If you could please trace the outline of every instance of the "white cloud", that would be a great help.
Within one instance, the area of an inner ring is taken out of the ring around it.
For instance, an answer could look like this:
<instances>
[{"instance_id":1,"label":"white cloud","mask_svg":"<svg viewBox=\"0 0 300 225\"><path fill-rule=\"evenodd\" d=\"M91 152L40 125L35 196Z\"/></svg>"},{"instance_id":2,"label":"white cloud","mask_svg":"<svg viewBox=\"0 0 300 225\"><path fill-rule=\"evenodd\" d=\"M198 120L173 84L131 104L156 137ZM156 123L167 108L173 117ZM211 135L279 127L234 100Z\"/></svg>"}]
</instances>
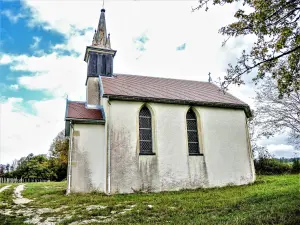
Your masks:
<instances>
[{"instance_id":1,"label":"white cloud","mask_svg":"<svg viewBox=\"0 0 300 225\"><path fill-rule=\"evenodd\" d=\"M12 84L14 85L10 85L9 88L12 90L18 90L19 89L19 85L17 84Z\"/></svg>"},{"instance_id":2,"label":"white cloud","mask_svg":"<svg viewBox=\"0 0 300 225\"><path fill-rule=\"evenodd\" d=\"M0 56L0 65L3 64L8 64L12 62L12 58L8 55L4 55L4 54Z\"/></svg>"},{"instance_id":3,"label":"white cloud","mask_svg":"<svg viewBox=\"0 0 300 225\"><path fill-rule=\"evenodd\" d=\"M19 19L25 18L26 16L24 14L20 13L15 14L15 13L9 10L3 10L1 13L1 15L5 16L13 23L17 23Z\"/></svg>"},{"instance_id":4,"label":"white cloud","mask_svg":"<svg viewBox=\"0 0 300 225\"><path fill-rule=\"evenodd\" d=\"M33 38L33 42L34 41L32 45L30 45L30 48L34 50L37 49L38 49L40 41L41 41L41 37L34 36Z\"/></svg>"},{"instance_id":5,"label":"white cloud","mask_svg":"<svg viewBox=\"0 0 300 225\"><path fill-rule=\"evenodd\" d=\"M62 128L63 130L65 105L65 99L59 98L51 100L47 100L38 102L30 102L31 106L35 109L36 113L35 115L24 112L23 104L25 103L22 98L9 98L0 104L0 149L0 163L8 163L15 159L25 156L31 153L38 154L46 154L53 139Z\"/></svg>"},{"instance_id":6,"label":"white cloud","mask_svg":"<svg viewBox=\"0 0 300 225\"><path fill-rule=\"evenodd\" d=\"M273 151L281 150L284 151L289 151L295 149L292 147L294 146L281 144L277 145L272 145L274 144L268 146L268 150Z\"/></svg>"},{"instance_id":7,"label":"white cloud","mask_svg":"<svg viewBox=\"0 0 300 225\"><path fill-rule=\"evenodd\" d=\"M268 150L272 155L273 155L278 158L283 157L287 158L300 157L299 151L295 150L293 146L284 144L280 144L276 145L272 144L267 146Z\"/></svg>"},{"instance_id":8,"label":"white cloud","mask_svg":"<svg viewBox=\"0 0 300 225\"><path fill-rule=\"evenodd\" d=\"M41 56L13 55L6 55L5 57L10 60L7 61L13 62L10 66L12 71L28 71L33 73L35 75L27 76L22 76L18 78L18 84L21 86L30 90L40 90L45 91L57 97L68 95L73 99L83 100L85 97L86 63L82 60L76 57L70 56L60 56L56 53Z\"/></svg>"}]
</instances>

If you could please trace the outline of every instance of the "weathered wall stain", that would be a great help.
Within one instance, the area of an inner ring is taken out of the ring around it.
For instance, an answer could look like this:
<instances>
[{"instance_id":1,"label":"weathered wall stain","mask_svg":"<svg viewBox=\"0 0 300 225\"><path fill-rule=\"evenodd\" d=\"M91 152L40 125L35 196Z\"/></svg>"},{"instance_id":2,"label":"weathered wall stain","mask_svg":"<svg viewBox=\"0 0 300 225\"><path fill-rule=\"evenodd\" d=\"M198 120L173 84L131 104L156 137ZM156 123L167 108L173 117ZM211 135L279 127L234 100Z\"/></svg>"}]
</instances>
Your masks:
<instances>
[{"instance_id":1,"label":"weathered wall stain","mask_svg":"<svg viewBox=\"0 0 300 225\"><path fill-rule=\"evenodd\" d=\"M159 188L158 181L159 183L158 169L158 165L157 156L155 155L153 156L140 156L138 160L139 176L139 177L141 181L141 191L150 192L155 191Z\"/></svg>"},{"instance_id":2,"label":"weathered wall stain","mask_svg":"<svg viewBox=\"0 0 300 225\"><path fill-rule=\"evenodd\" d=\"M111 101L112 111L111 119L112 123L110 132L111 138L111 181L112 193L118 192L125 193L129 193L137 191L150 192L155 192L167 190L178 190L184 188L195 188L201 186L207 186L207 178L206 167L202 156L189 158L185 152L185 160L179 151L177 152L178 145L173 149L169 149L173 146L166 143L168 147L161 146L161 144L167 136L161 136L159 132L153 134L154 138L154 149L155 155L139 155L138 134L132 131L139 126L136 117L143 103L130 103L130 110L124 110L128 113L116 114L120 112L125 105L122 101L119 106L116 101ZM176 130L181 133L180 129L184 122L177 121ZM173 120L177 119L176 111L170 108L165 112L170 113L175 113ZM162 114L163 119L159 122L168 123L168 117ZM186 164L182 163L179 168L177 164L178 160L183 160L187 162ZM153 115L155 121L161 118L157 115ZM154 129L161 131L158 126ZM184 147L180 151L186 152ZM174 152L168 155L169 150ZM156 113L152 109L152 114ZM154 125L157 125L154 121Z\"/></svg>"},{"instance_id":3,"label":"weathered wall stain","mask_svg":"<svg viewBox=\"0 0 300 225\"><path fill-rule=\"evenodd\" d=\"M106 152L104 140L104 125L98 125L75 124L74 123L74 127L72 143L73 148L71 152L72 156L71 169L71 192L78 192L105 191L106 181L106 163Z\"/></svg>"},{"instance_id":4,"label":"weathered wall stain","mask_svg":"<svg viewBox=\"0 0 300 225\"><path fill-rule=\"evenodd\" d=\"M72 175L71 179L72 185L72 191L75 192L88 192L92 190L91 180L90 178L91 172L88 167L89 163L85 149L81 149L78 147L78 143L80 136L80 132L79 131L75 131L72 133L77 134L73 137L73 141L72 162Z\"/></svg>"},{"instance_id":5,"label":"weathered wall stain","mask_svg":"<svg viewBox=\"0 0 300 225\"><path fill-rule=\"evenodd\" d=\"M135 166L135 162L137 159L135 154L132 154L130 140L129 142L130 136L130 132L124 128L115 129L112 125L110 134L111 136L111 182L112 192L122 192L126 189L126 192L132 192L131 188L132 184L136 188L137 179L133 179L137 174L137 169Z\"/></svg>"}]
</instances>

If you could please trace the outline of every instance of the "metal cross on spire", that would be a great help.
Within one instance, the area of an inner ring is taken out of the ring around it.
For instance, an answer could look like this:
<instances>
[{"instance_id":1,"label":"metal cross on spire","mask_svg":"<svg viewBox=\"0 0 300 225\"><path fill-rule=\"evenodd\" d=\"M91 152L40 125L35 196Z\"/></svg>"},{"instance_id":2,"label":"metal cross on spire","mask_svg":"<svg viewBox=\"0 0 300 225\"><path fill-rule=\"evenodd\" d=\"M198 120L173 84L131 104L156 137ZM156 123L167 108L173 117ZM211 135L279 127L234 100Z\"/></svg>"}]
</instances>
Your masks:
<instances>
[{"instance_id":1,"label":"metal cross on spire","mask_svg":"<svg viewBox=\"0 0 300 225\"><path fill-rule=\"evenodd\" d=\"M211 74L210 71L208 75L209 77L208 82L211 83L212 81Z\"/></svg>"}]
</instances>

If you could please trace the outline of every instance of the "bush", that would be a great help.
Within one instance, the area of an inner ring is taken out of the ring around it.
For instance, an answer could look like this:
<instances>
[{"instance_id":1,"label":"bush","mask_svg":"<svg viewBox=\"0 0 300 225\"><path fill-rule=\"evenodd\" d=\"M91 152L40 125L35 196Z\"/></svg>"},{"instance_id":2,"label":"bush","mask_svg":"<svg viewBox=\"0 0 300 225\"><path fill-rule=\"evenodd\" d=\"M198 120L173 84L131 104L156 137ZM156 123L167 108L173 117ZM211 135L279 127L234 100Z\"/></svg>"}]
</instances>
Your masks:
<instances>
[{"instance_id":1,"label":"bush","mask_svg":"<svg viewBox=\"0 0 300 225\"><path fill-rule=\"evenodd\" d=\"M283 163L277 160L278 159L260 157L254 161L256 173L259 174L267 175L280 174L285 174L290 173L293 171L293 167L291 164L287 163ZM300 164L299 166L298 170L300 168Z\"/></svg>"},{"instance_id":2,"label":"bush","mask_svg":"<svg viewBox=\"0 0 300 225\"><path fill-rule=\"evenodd\" d=\"M295 173L300 173L300 159L296 159L296 157L293 162L292 168L292 172Z\"/></svg>"}]
</instances>

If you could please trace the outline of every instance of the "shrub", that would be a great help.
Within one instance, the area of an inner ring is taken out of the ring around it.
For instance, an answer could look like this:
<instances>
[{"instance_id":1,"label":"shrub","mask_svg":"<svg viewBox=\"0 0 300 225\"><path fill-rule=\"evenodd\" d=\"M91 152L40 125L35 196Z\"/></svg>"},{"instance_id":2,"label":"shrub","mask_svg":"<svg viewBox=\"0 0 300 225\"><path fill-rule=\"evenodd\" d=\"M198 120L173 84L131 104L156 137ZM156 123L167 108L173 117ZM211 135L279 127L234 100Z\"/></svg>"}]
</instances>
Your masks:
<instances>
[{"instance_id":1,"label":"shrub","mask_svg":"<svg viewBox=\"0 0 300 225\"><path fill-rule=\"evenodd\" d=\"M295 173L300 173L300 159L295 158L293 162L292 168L292 172Z\"/></svg>"},{"instance_id":2,"label":"shrub","mask_svg":"<svg viewBox=\"0 0 300 225\"><path fill-rule=\"evenodd\" d=\"M270 175L277 174L284 174L291 173L293 168L292 169L292 165L287 163L283 163L277 160L272 158L268 158L260 157L254 161L256 172L258 174Z\"/></svg>"}]
</instances>

